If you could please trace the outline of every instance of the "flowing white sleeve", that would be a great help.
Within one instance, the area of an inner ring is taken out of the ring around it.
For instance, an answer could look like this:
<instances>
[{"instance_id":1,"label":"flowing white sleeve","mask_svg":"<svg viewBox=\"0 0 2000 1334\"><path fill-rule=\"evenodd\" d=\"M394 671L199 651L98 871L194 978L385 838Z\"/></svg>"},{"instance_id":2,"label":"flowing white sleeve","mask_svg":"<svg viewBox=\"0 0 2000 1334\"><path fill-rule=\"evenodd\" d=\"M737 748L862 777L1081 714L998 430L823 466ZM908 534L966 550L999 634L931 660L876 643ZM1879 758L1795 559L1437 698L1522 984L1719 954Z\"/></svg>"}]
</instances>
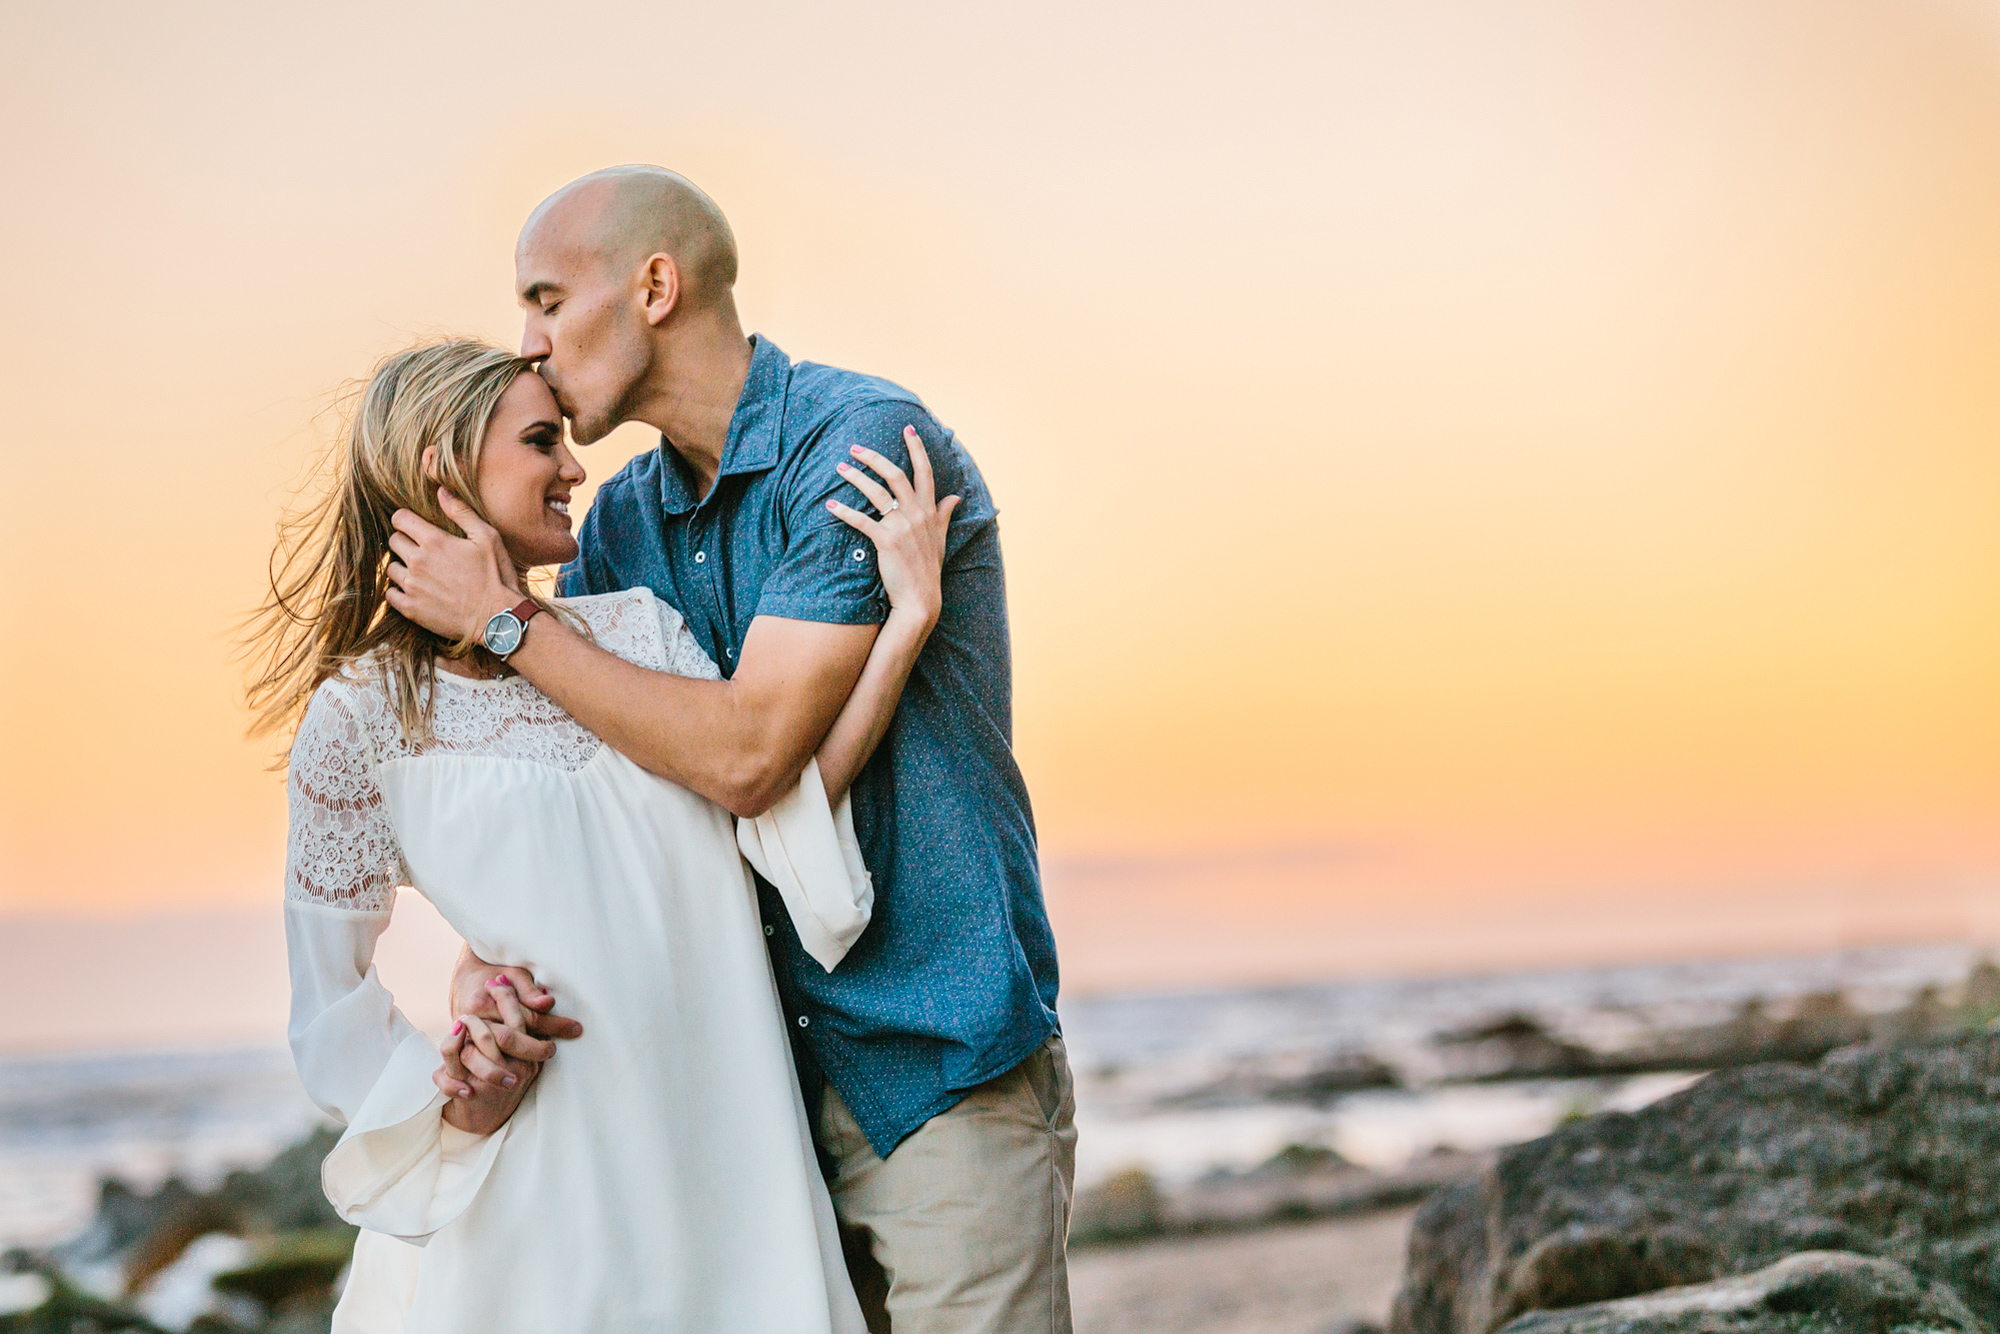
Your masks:
<instances>
[{"instance_id":1,"label":"flowing white sleeve","mask_svg":"<svg viewBox=\"0 0 2000 1334\"><path fill-rule=\"evenodd\" d=\"M739 849L754 868L777 889L804 947L826 971L832 972L866 928L872 912L873 886L854 830L850 798L844 794L837 809L830 808L816 760L809 759L798 783L761 816L737 821ZM714 679L720 674L676 609L659 601L666 670L677 675Z\"/></svg>"},{"instance_id":2,"label":"flowing white sleeve","mask_svg":"<svg viewBox=\"0 0 2000 1334\"><path fill-rule=\"evenodd\" d=\"M761 816L737 819L738 845L744 856L778 891L805 949L830 974L842 960L870 922L873 900L872 879L863 858L853 824L850 798L844 793L837 809L830 809L816 759L809 759L798 783Z\"/></svg>"},{"instance_id":3,"label":"flowing white sleeve","mask_svg":"<svg viewBox=\"0 0 2000 1334\"><path fill-rule=\"evenodd\" d=\"M463 1211L484 1179L505 1133L474 1137L442 1123L443 1097L430 1078L442 1060L433 1044L401 1014L372 964L377 941L389 925L396 889L410 879L383 802L361 699L334 682L315 695L292 746L288 787L290 812L285 911L292 997L288 1036L301 1079L314 1103L348 1127L322 1168L323 1188L341 1216L363 1227L419 1242Z\"/></svg>"}]
</instances>

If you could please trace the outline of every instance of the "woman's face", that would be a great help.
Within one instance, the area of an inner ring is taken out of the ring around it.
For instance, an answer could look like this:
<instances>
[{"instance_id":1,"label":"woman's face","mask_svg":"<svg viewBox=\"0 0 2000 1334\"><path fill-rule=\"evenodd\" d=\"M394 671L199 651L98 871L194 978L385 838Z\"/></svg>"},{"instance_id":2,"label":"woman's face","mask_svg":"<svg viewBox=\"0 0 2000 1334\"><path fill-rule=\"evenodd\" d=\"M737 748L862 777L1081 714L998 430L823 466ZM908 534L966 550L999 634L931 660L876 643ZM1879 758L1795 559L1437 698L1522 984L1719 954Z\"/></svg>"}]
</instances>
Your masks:
<instances>
[{"instance_id":1,"label":"woman's face","mask_svg":"<svg viewBox=\"0 0 2000 1334\"><path fill-rule=\"evenodd\" d=\"M583 482L586 474L566 446L562 419L552 392L541 378L531 371L518 375L500 399L485 433L476 480L480 500L515 561L525 567L567 562L579 552L568 510L571 489Z\"/></svg>"}]
</instances>

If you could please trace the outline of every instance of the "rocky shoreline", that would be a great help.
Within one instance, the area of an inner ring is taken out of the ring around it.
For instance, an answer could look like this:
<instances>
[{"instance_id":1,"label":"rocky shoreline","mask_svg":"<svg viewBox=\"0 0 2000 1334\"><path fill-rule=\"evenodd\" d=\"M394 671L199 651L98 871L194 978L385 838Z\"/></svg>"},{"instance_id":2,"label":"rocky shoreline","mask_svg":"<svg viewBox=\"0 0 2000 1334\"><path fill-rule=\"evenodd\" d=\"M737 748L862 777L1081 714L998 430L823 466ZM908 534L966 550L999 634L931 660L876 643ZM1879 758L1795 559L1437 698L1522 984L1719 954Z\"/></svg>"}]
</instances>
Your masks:
<instances>
[{"instance_id":1,"label":"rocky shoreline","mask_svg":"<svg viewBox=\"0 0 2000 1334\"><path fill-rule=\"evenodd\" d=\"M1809 1329L1984 1331L2000 1319L2000 1035L1985 1032L1911 1044L1840 1049L1814 1065L1772 1064L1717 1074L1640 1112L1594 1116L1503 1152L1485 1173L1433 1196L1416 1217L1391 1334L1588 1334L1614 1328L1628 1334L1726 1328L1744 1334Z\"/></svg>"},{"instance_id":2,"label":"rocky shoreline","mask_svg":"<svg viewBox=\"0 0 2000 1334\"><path fill-rule=\"evenodd\" d=\"M116 1178L103 1180L91 1225L70 1241L40 1253L17 1249L0 1258L0 1279L42 1292L40 1302L0 1318L0 1334L97 1334L101 1331L166 1334L135 1299L162 1280L205 1237L227 1237L240 1241L239 1262L199 1278L220 1294L223 1311L198 1315L184 1328L192 1334L314 1334L325 1329L333 1306L335 1285L348 1260L356 1230L338 1218L320 1188L319 1166L338 1136L322 1129L280 1153L261 1169L232 1171L211 1191L198 1191L172 1176L151 1193L140 1193Z\"/></svg>"},{"instance_id":3,"label":"rocky shoreline","mask_svg":"<svg viewBox=\"0 0 2000 1334\"><path fill-rule=\"evenodd\" d=\"M1250 1257L1269 1250L1296 1279L1311 1236L1332 1247L1366 1236L1372 1270L1340 1280L1367 1289L1397 1281L1382 1269L1383 1220L1415 1216L1392 1321L1395 1334L1664 1334L1726 1328L1740 1334L1798 1334L1817 1328L1983 1331L2000 1320L2000 1040L1984 1030L2000 1009L2000 969L1984 962L1953 986L1923 986L1856 1004L1839 990L1740 1003L1726 1018L1673 1024L1654 1011L1582 1032L1577 1014L1603 1021L1610 1010L1498 1011L1380 1051L1341 1045L1204 1073L1196 1065L1079 1074L1121 1087L1132 1105L1205 1107L1402 1096L1416 1086L1612 1087L1624 1075L1705 1067L1715 1072L1637 1112L1598 1112L1581 1100L1551 1134L1493 1152L1438 1148L1392 1166L1357 1166L1323 1143L1294 1143L1256 1166L1164 1181L1137 1167L1114 1174L1078 1194L1072 1239L1080 1272L1142 1274L1171 1251L1180 1293L1198 1281L1215 1289L1189 1310L1248 1309L1221 1289L1269 1282ZM89 1227L62 1245L0 1256L0 1333L320 1334L354 1235L320 1195L317 1170L334 1137L323 1129L253 1171L234 1171L208 1191L171 1178L148 1193L105 1179ZM1265 1325L1167 1321L1142 1280L1105 1280L1104 1299L1138 1301L1158 1330L1319 1328L1292 1318ZM1268 1291L1263 1306L1296 1312L1324 1285L1306 1284L1290 1307ZM1107 1315L1103 1329L1140 1327Z\"/></svg>"}]
</instances>

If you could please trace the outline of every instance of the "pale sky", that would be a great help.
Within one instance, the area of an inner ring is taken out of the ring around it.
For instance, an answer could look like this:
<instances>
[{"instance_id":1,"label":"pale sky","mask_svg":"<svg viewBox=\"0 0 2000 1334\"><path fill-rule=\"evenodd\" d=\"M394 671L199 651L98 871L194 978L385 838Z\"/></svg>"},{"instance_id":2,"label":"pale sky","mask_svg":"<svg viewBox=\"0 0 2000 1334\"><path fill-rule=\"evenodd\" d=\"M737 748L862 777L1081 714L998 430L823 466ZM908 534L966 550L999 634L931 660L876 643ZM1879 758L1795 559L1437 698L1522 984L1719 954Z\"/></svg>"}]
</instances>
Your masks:
<instances>
[{"instance_id":1,"label":"pale sky","mask_svg":"<svg viewBox=\"0 0 2000 1334\"><path fill-rule=\"evenodd\" d=\"M1732 903L1757 918L1756 947L1979 929L2000 889L2000 27L1986 0L1401 0L1395 3L707 6L703 5L10 6L1 14L0 253L15 281L0 337L6 461L21 503L1 528L1 918L267 911L281 892L283 786L244 731L231 625L256 602L276 515L328 425L332 391L414 337L450 329L514 342L511 244L529 207L575 174L626 160L674 166L710 190L739 233L745 322L794 354L884 375L915 388L974 450L1001 505L1016 637L1018 749L1035 801L1069 978L1105 985L1424 964L1424 934L1451 923L1600 914L1568 953L1731 948ZM595 480L653 441L631 429L581 454ZM1537 955L1482 928L1432 961Z\"/></svg>"}]
</instances>

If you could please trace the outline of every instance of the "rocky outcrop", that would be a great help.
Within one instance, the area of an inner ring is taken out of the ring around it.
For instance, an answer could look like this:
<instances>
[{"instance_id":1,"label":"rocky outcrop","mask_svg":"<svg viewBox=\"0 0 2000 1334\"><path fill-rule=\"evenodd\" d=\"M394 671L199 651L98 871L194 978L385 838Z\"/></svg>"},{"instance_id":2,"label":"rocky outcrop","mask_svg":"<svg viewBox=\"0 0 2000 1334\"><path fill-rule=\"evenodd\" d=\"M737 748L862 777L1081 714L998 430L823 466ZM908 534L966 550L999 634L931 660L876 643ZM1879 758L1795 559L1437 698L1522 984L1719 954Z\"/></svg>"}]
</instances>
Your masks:
<instances>
[{"instance_id":1,"label":"rocky outcrop","mask_svg":"<svg viewBox=\"0 0 2000 1334\"><path fill-rule=\"evenodd\" d=\"M1506 1150L1482 1177L1433 1196L1417 1215L1393 1334L1489 1334L1528 1312L1575 1308L1757 1271L1800 1252L1838 1250L1895 1261L1928 1285L1945 1284L1988 1324L2000 1317L2000 1036L1981 1034L1922 1046L1844 1048L1814 1065L1765 1065L1722 1073L1636 1113L1611 1113L1572 1123L1541 1139Z\"/></svg>"},{"instance_id":2,"label":"rocky outcrop","mask_svg":"<svg viewBox=\"0 0 2000 1334\"><path fill-rule=\"evenodd\" d=\"M1805 1252L1749 1274L1614 1301L1524 1315L1505 1325L1501 1334L1821 1334L1824 1330L1848 1334L1987 1334L1987 1327L1948 1285L1923 1280L1895 1262L1843 1252Z\"/></svg>"},{"instance_id":3,"label":"rocky outcrop","mask_svg":"<svg viewBox=\"0 0 2000 1334\"><path fill-rule=\"evenodd\" d=\"M172 1177L148 1195L114 1179L101 1183L98 1211L80 1236L40 1256L21 1252L7 1257L12 1267L45 1275L51 1286L47 1299L34 1309L0 1317L0 1334L108 1334L112 1331L155 1331L129 1300L201 1238L215 1232L246 1238L254 1244L251 1263L214 1279L217 1290L239 1296L264 1313L261 1322L245 1327L215 1316L202 1316L191 1329L207 1334L304 1334L325 1330L333 1302L332 1286L351 1252L356 1229L340 1220L320 1188L320 1166L338 1134L322 1128L286 1149L260 1169L232 1171L213 1190L201 1192ZM123 1274L126 1302L110 1302L84 1296L65 1280L63 1271L110 1264Z\"/></svg>"},{"instance_id":4,"label":"rocky outcrop","mask_svg":"<svg viewBox=\"0 0 2000 1334\"><path fill-rule=\"evenodd\" d=\"M320 1187L320 1165L338 1136L334 1130L323 1127L282 1151L261 1169L231 1171L212 1191L198 1192L172 1176L150 1194L141 1194L119 1179L101 1182L98 1207L89 1226L76 1238L51 1250L48 1258L60 1268L116 1259L125 1273L128 1288L135 1289L177 1257L193 1240L214 1231L249 1237L330 1228L354 1231L339 1219Z\"/></svg>"},{"instance_id":5,"label":"rocky outcrop","mask_svg":"<svg viewBox=\"0 0 2000 1334\"><path fill-rule=\"evenodd\" d=\"M1170 1189L1159 1185L1142 1169L1130 1169L1077 1194L1069 1239L1076 1246L1133 1240L1162 1235L1187 1235L1234 1230L1367 1212L1415 1203L1441 1188L1474 1176L1491 1161L1488 1156L1441 1151L1417 1159L1395 1171L1373 1171L1346 1163L1329 1150L1293 1145L1258 1167L1244 1172L1218 1172Z\"/></svg>"}]
</instances>

